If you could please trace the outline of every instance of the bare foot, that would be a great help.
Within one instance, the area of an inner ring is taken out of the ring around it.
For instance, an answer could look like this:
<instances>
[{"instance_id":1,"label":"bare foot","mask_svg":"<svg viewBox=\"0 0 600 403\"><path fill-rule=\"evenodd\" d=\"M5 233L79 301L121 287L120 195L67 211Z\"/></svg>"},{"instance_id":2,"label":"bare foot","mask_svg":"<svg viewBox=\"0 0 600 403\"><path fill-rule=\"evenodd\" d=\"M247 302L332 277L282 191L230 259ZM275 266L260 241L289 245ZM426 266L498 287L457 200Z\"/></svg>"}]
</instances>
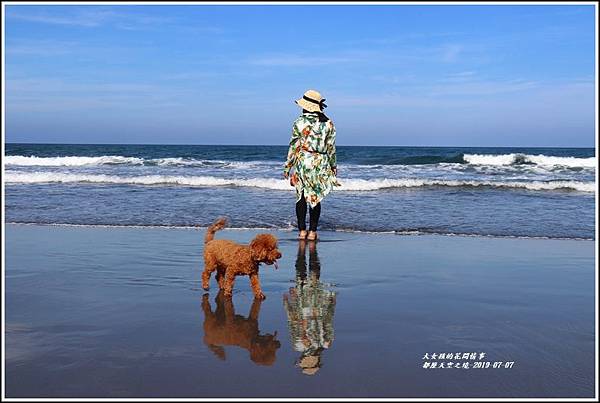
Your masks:
<instances>
[{"instance_id":1,"label":"bare foot","mask_svg":"<svg viewBox=\"0 0 600 403\"><path fill-rule=\"evenodd\" d=\"M307 236L307 231L305 230L301 230L299 233L298 238L301 239L305 239Z\"/></svg>"},{"instance_id":2,"label":"bare foot","mask_svg":"<svg viewBox=\"0 0 600 403\"><path fill-rule=\"evenodd\" d=\"M313 241L317 239L317 232L315 231L309 231L309 232L306 239L309 240Z\"/></svg>"}]
</instances>

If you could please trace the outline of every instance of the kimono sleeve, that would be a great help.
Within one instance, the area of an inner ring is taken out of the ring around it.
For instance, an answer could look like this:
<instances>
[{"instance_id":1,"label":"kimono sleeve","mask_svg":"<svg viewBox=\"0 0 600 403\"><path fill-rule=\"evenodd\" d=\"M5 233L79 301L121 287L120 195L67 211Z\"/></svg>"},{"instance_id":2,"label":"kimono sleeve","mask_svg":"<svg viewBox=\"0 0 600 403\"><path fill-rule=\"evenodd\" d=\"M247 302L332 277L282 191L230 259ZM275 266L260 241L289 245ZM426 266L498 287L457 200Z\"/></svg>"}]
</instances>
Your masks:
<instances>
[{"instance_id":1,"label":"kimono sleeve","mask_svg":"<svg viewBox=\"0 0 600 403\"><path fill-rule=\"evenodd\" d=\"M327 125L330 125L330 130L327 136L326 141L326 151L328 155L331 168L333 169L337 167L336 146L336 130L333 121L329 121Z\"/></svg>"},{"instance_id":2,"label":"kimono sleeve","mask_svg":"<svg viewBox=\"0 0 600 403\"><path fill-rule=\"evenodd\" d=\"M289 148L287 157L286 162L284 166L284 174L287 175L296 162L297 150L299 146L299 140L301 136L301 133L298 127L298 120L296 120L293 125L291 138L289 144Z\"/></svg>"}]
</instances>

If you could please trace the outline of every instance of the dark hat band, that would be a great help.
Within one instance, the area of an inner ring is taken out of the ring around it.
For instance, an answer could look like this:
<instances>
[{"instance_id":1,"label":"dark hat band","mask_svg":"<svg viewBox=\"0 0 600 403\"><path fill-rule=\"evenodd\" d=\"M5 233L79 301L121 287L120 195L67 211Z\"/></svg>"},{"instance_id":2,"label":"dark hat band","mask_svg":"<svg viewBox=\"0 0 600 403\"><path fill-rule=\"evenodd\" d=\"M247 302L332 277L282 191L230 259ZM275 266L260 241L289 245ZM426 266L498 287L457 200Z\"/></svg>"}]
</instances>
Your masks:
<instances>
[{"instance_id":1,"label":"dark hat band","mask_svg":"<svg viewBox=\"0 0 600 403\"><path fill-rule=\"evenodd\" d=\"M328 107L327 106L326 104L324 104L325 99L324 98L320 101L318 101L309 97L305 96L303 96L303 99L312 103L318 104L321 109Z\"/></svg>"}]
</instances>

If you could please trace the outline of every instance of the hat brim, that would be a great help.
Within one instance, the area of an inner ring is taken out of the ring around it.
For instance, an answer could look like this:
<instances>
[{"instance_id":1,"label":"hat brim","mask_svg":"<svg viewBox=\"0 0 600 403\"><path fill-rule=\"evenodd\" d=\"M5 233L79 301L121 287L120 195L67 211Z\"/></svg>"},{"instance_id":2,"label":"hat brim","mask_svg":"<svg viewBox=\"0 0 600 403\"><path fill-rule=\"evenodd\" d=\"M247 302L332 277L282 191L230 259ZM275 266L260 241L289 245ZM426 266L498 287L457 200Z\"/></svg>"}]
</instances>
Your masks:
<instances>
[{"instance_id":1,"label":"hat brim","mask_svg":"<svg viewBox=\"0 0 600 403\"><path fill-rule=\"evenodd\" d=\"M295 101L296 104L302 108L310 112L322 112L321 108L317 104L307 101L304 99L300 99Z\"/></svg>"},{"instance_id":2,"label":"hat brim","mask_svg":"<svg viewBox=\"0 0 600 403\"><path fill-rule=\"evenodd\" d=\"M319 369L319 367L315 367L317 368L306 368L302 370L302 374L303 373L307 375L314 375Z\"/></svg>"}]
</instances>

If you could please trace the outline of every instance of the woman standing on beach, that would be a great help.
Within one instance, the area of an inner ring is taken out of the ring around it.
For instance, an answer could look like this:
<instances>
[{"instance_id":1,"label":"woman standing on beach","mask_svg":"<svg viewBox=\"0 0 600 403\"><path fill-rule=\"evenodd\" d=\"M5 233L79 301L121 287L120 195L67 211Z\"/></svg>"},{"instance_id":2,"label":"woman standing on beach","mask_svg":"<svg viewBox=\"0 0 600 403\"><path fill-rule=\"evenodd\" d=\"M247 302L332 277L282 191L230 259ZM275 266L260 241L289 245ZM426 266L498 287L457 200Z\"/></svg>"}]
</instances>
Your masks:
<instances>
[{"instance_id":1,"label":"woman standing on beach","mask_svg":"<svg viewBox=\"0 0 600 403\"><path fill-rule=\"evenodd\" d=\"M327 285L320 281L321 266L317 251L315 242L309 242L309 253L308 272L306 261L306 241L300 240L296 262L296 282L295 287L289 289L289 293L284 294L283 302L287 315L289 331L293 349L301 353L297 363L305 375L313 375L321 368L323 352L331 347L334 340L334 331L333 324L336 302L336 292L329 289Z\"/></svg>"},{"instance_id":2,"label":"woman standing on beach","mask_svg":"<svg viewBox=\"0 0 600 403\"><path fill-rule=\"evenodd\" d=\"M284 178L288 178L293 167L294 171L289 182L296 190L296 212L300 239L317 240L317 228L321 210L320 202L335 186L339 186L336 177L337 173L335 140L336 132L333 122L323 113L325 99L317 91L307 90L301 99L294 101L303 109L301 115L294 121L287 159L284 169ZM310 217L309 232L306 231L306 223L307 203L310 208Z\"/></svg>"}]
</instances>

